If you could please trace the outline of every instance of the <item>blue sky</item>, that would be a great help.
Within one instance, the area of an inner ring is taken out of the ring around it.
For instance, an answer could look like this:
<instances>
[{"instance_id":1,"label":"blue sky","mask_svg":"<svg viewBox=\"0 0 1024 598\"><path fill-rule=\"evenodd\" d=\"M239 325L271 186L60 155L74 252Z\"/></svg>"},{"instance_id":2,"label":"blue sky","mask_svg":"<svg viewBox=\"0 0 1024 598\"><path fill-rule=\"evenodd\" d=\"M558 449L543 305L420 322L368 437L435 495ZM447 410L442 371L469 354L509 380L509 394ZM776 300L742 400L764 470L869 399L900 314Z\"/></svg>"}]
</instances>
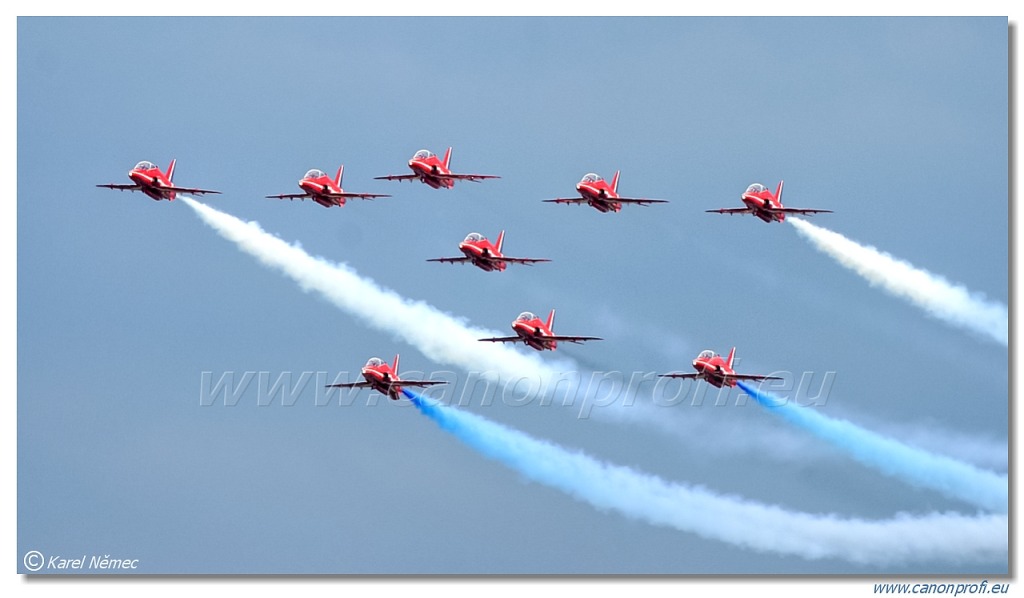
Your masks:
<instances>
[{"instance_id":1,"label":"blue sky","mask_svg":"<svg viewBox=\"0 0 1024 598\"><path fill-rule=\"evenodd\" d=\"M152 573L844 573L1001 573L1007 562L922 562L881 567L757 552L600 511L483 458L407 407L362 394L352 406L315 406L312 387L292 406L259 406L252 391L232 407L199 404L202 372L355 372L369 357L402 354L403 370L460 372L369 326L261 265L205 226L187 206L93 187L121 182L136 161L177 162L175 182L224 191L204 202L357 271L389 289L502 333L518 312L558 310L557 330L607 339L543 358L571 358L587 369L662 372L684 369L700 350L737 348L741 370L836 373L823 413L998 471L1006 472L1008 371L1006 347L947 325L878 290L816 251L789 226L703 212L736 205L747 184L786 181L785 204L835 210L812 221L1008 303L1006 19L702 19L21 18L18 22L18 552L132 554ZM972 507L880 475L766 413L734 392L724 406L691 401L662 410L661 427L610 417L577 418L578 409L475 401L464 409L544 439L664 478L799 511L872 519ZM610 176L620 169L622 193L668 199L672 203L611 214L539 201L568 194L586 171ZM372 178L402 171L413 152L450 146L457 171L499 174L502 179L438 190ZM494 238L504 228L509 254L551 258L553 263L495 273L423 261L452 253L471 230ZM310 167L332 172L345 163L345 189L394 195L337 209L263 198L296 191L295 181Z\"/></svg>"}]
</instances>

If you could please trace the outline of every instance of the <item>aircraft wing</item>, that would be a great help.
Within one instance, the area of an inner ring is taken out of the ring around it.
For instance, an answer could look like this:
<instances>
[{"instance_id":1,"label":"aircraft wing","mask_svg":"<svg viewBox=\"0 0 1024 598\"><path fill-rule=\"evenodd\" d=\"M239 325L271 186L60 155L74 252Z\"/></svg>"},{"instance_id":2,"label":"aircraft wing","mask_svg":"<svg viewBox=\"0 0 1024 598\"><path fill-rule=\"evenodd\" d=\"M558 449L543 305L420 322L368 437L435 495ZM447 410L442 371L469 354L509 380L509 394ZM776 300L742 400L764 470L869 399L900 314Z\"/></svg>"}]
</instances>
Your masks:
<instances>
[{"instance_id":1,"label":"aircraft wing","mask_svg":"<svg viewBox=\"0 0 1024 598\"><path fill-rule=\"evenodd\" d=\"M628 203L640 205L647 205L657 203L668 203L668 200L653 199L641 198L630 198L618 197L608 199L608 201L616 201L622 203Z\"/></svg>"},{"instance_id":2,"label":"aircraft wing","mask_svg":"<svg viewBox=\"0 0 1024 598\"><path fill-rule=\"evenodd\" d=\"M391 197L391 195L384 194L356 193L344 192L342 193L330 193L325 195L330 197L341 198L373 199L383 197Z\"/></svg>"},{"instance_id":3,"label":"aircraft wing","mask_svg":"<svg viewBox=\"0 0 1024 598\"><path fill-rule=\"evenodd\" d=\"M336 384L326 385L325 388L371 388L373 385L366 381L361 382L347 383L340 383Z\"/></svg>"},{"instance_id":4,"label":"aircraft wing","mask_svg":"<svg viewBox=\"0 0 1024 598\"><path fill-rule=\"evenodd\" d=\"M392 387L396 386L401 387L425 387L443 384L447 384L447 381L419 380L405 380L403 379L394 381L391 385Z\"/></svg>"},{"instance_id":5,"label":"aircraft wing","mask_svg":"<svg viewBox=\"0 0 1024 598\"><path fill-rule=\"evenodd\" d=\"M502 177L494 175L468 174L463 174L449 173L451 174L438 175L434 175L435 177L440 179L461 180L465 180L475 182L486 179L497 179Z\"/></svg>"},{"instance_id":6,"label":"aircraft wing","mask_svg":"<svg viewBox=\"0 0 1024 598\"><path fill-rule=\"evenodd\" d=\"M436 258L425 260L429 262L454 263L466 263L472 260L467 257L447 257L443 258Z\"/></svg>"},{"instance_id":7,"label":"aircraft wing","mask_svg":"<svg viewBox=\"0 0 1024 598\"><path fill-rule=\"evenodd\" d=\"M98 187L113 189L124 191L138 191L142 189L141 185L133 184L99 184L95 186Z\"/></svg>"},{"instance_id":8,"label":"aircraft wing","mask_svg":"<svg viewBox=\"0 0 1024 598\"><path fill-rule=\"evenodd\" d=\"M534 263L546 262L550 262L550 259L534 258L518 258L502 257L500 258L489 258L495 261L498 261L510 263L514 263L530 265Z\"/></svg>"},{"instance_id":9,"label":"aircraft wing","mask_svg":"<svg viewBox=\"0 0 1024 598\"><path fill-rule=\"evenodd\" d=\"M583 336L567 336L557 335L547 336L540 337L548 340L578 343L585 341L596 340L605 340L599 337Z\"/></svg>"},{"instance_id":10,"label":"aircraft wing","mask_svg":"<svg viewBox=\"0 0 1024 598\"><path fill-rule=\"evenodd\" d=\"M419 176L415 174L402 174L400 175L389 175L374 177L375 180L397 180L399 181L408 180L410 181L419 179Z\"/></svg>"},{"instance_id":11,"label":"aircraft wing","mask_svg":"<svg viewBox=\"0 0 1024 598\"><path fill-rule=\"evenodd\" d=\"M782 377L770 376L756 375L738 374L734 374L725 376L726 379L737 380L750 380L754 381L767 380L782 380Z\"/></svg>"},{"instance_id":12,"label":"aircraft wing","mask_svg":"<svg viewBox=\"0 0 1024 598\"><path fill-rule=\"evenodd\" d=\"M554 199L541 200L544 202L554 203L573 204L584 204L588 203L588 200L584 198L556 198Z\"/></svg>"},{"instance_id":13,"label":"aircraft wing","mask_svg":"<svg viewBox=\"0 0 1024 598\"><path fill-rule=\"evenodd\" d=\"M298 194L282 194L265 196L266 198L283 199L287 199L291 200L298 199L303 200L307 198L312 198L313 196L309 194L303 193Z\"/></svg>"},{"instance_id":14,"label":"aircraft wing","mask_svg":"<svg viewBox=\"0 0 1024 598\"><path fill-rule=\"evenodd\" d=\"M769 210L772 212L778 212L790 214L809 215L820 213L832 213L832 210L816 209L792 208L782 207L784 208Z\"/></svg>"},{"instance_id":15,"label":"aircraft wing","mask_svg":"<svg viewBox=\"0 0 1024 598\"><path fill-rule=\"evenodd\" d=\"M189 188L173 186L160 186L156 188L161 191L169 191L193 195L216 194L221 194L221 192L196 188Z\"/></svg>"},{"instance_id":16,"label":"aircraft wing","mask_svg":"<svg viewBox=\"0 0 1024 598\"><path fill-rule=\"evenodd\" d=\"M698 379L700 375L696 373L673 373L669 374L664 374L658 375L658 377L673 378Z\"/></svg>"},{"instance_id":17,"label":"aircraft wing","mask_svg":"<svg viewBox=\"0 0 1024 598\"><path fill-rule=\"evenodd\" d=\"M742 208L725 208L710 210L705 211L711 213L732 214L744 214L753 213L752 209L746 207Z\"/></svg>"},{"instance_id":18,"label":"aircraft wing","mask_svg":"<svg viewBox=\"0 0 1024 598\"><path fill-rule=\"evenodd\" d=\"M479 341L486 342L500 342L504 343L511 342L519 342L523 340L521 336L517 336L499 337L478 339Z\"/></svg>"}]
</instances>

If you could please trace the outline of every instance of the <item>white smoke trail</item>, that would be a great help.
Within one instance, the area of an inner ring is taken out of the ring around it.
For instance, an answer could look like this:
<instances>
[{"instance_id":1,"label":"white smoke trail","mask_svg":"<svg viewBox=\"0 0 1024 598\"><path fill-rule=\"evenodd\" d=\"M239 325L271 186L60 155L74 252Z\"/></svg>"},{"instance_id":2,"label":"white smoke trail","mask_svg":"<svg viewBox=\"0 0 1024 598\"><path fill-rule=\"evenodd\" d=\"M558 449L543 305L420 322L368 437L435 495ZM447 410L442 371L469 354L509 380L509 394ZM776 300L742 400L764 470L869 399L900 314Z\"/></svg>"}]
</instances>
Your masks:
<instances>
[{"instance_id":1,"label":"white smoke trail","mask_svg":"<svg viewBox=\"0 0 1024 598\"><path fill-rule=\"evenodd\" d=\"M535 481L556 488L599 509L611 509L651 524L665 526L753 550L795 555L808 559L837 558L857 563L888 565L907 562L939 560L952 562L987 561L1006 558L1008 547L1008 518L1004 515L981 515L974 517L953 513L931 513L921 516L901 514L887 520L870 521L823 514L794 512L733 496L720 495L699 487L669 483L655 476L634 471L628 467L612 465L528 435L473 414L448 407L410 391L403 390L417 408L445 430L485 456L498 461Z\"/></svg>"},{"instance_id":2,"label":"white smoke trail","mask_svg":"<svg viewBox=\"0 0 1024 598\"><path fill-rule=\"evenodd\" d=\"M1008 511L1008 476L977 468L972 465L910 446L867 430L845 420L830 418L814 410L791 404L740 380L738 385L769 411L823 439L863 464L914 486L932 489L950 497L966 501L979 507L1004 513Z\"/></svg>"},{"instance_id":3,"label":"white smoke trail","mask_svg":"<svg viewBox=\"0 0 1024 598\"><path fill-rule=\"evenodd\" d=\"M425 356L438 363L455 364L484 376L514 383L525 378L538 379L538 392L543 392L546 384L554 384L565 376L560 372L573 368L544 362L534 355L524 355L510 348L495 344L478 342L478 338L502 335L495 331L476 328L421 301L411 301L360 276L348 266L311 256L304 251L266 232L255 222L246 222L183 196L183 201L197 212L201 219L221 235L264 264L295 280L304 291L316 291L337 307L358 317L371 327L389 332L417 347Z\"/></svg>"},{"instance_id":4,"label":"white smoke trail","mask_svg":"<svg viewBox=\"0 0 1024 598\"><path fill-rule=\"evenodd\" d=\"M819 250L829 255L864 278L873 286L879 286L891 294L905 299L923 309L931 315L952 324L981 333L1004 345L1008 345L1008 311L1005 305L988 299L961 286L949 282L943 278L898 259L873 247L861 245L835 232L819 227L799 218L789 218L789 222Z\"/></svg>"}]
</instances>

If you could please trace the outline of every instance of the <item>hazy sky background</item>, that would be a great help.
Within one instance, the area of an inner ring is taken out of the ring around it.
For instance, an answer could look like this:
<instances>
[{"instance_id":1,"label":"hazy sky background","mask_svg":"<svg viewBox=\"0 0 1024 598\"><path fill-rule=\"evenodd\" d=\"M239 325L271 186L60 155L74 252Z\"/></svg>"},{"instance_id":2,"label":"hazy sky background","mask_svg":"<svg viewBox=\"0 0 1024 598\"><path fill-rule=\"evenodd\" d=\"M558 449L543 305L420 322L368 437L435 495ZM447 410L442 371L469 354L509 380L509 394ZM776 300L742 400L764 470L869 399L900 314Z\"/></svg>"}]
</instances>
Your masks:
<instances>
[{"instance_id":1,"label":"hazy sky background","mask_svg":"<svg viewBox=\"0 0 1024 598\"><path fill-rule=\"evenodd\" d=\"M256 383L233 407L200 405L201 372L354 373L370 357L402 355L402 371L464 371L431 362L412 347L359 321L262 266L206 227L186 205L93 187L122 182L136 161L177 162L175 183L224 191L204 201L330 260L343 261L387 288L503 334L518 312L558 310L555 332L603 336L607 340L543 355L546 361L569 356L586 369L652 372L684 371L700 349L737 350L740 371L814 373L836 372L822 413L1000 472L1007 471L1008 348L939 321L876 289L814 249L791 226L703 212L736 205L747 184L786 181L784 204L835 210L812 221L1002 302L1008 302L1007 23L1005 18L688 19L23 18L18 20L18 552L132 555L151 573L1002 573L1007 561L869 566L756 552L595 509L481 457L412 409L364 391L351 406L316 406L312 382L293 406L257 406ZM724 405L695 404L691 398L659 410L659 427L608 410L580 420L577 407L471 403L466 410L611 463L796 511L872 519L940 511L974 512L971 506L878 474L732 393ZM372 178L405 171L408 158L421 147L441 153L451 144L455 171L500 174L502 179L438 190ZM582 174L621 172L620 193L671 200L668 205L624 208L618 215L539 201L569 195ZM451 254L471 230L493 238L504 228L506 253L554 261L495 273L423 261ZM333 173L344 162L348 190L395 195L332 209L262 197L297 191L296 180L311 167Z\"/></svg>"}]
</instances>

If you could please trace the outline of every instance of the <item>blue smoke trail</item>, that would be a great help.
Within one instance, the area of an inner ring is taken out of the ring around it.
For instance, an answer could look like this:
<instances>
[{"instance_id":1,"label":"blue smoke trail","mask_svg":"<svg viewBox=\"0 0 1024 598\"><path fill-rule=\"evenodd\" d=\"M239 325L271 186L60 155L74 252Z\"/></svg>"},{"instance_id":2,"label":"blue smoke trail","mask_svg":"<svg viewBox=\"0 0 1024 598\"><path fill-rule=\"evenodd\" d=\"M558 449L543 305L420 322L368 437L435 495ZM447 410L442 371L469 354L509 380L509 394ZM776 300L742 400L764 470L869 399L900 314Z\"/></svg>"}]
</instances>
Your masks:
<instances>
[{"instance_id":1,"label":"blue smoke trail","mask_svg":"<svg viewBox=\"0 0 1024 598\"><path fill-rule=\"evenodd\" d=\"M969 464L907 445L864 429L848 421L830 418L811 409L790 404L739 380L738 385L769 411L827 441L850 455L856 460L887 475L898 478L913 485L938 491L947 496L965 501L988 510L1004 513L1008 510L1008 476L981 469Z\"/></svg>"},{"instance_id":2,"label":"blue smoke trail","mask_svg":"<svg viewBox=\"0 0 1024 598\"><path fill-rule=\"evenodd\" d=\"M950 561L1005 559L1008 543L1008 516L992 514L971 517L955 513L931 513L916 517L901 513L891 519L874 521L841 518L837 515L800 513L732 496L720 495L698 487L669 483L655 476L599 461L583 453L571 451L470 413L451 408L404 388L403 392L423 414L435 421L440 427L485 456L498 461L534 481L553 487L597 508L615 510L627 516L755 550L797 555L807 559L838 558L858 563L890 564L907 561L945 560Z\"/></svg>"}]
</instances>

